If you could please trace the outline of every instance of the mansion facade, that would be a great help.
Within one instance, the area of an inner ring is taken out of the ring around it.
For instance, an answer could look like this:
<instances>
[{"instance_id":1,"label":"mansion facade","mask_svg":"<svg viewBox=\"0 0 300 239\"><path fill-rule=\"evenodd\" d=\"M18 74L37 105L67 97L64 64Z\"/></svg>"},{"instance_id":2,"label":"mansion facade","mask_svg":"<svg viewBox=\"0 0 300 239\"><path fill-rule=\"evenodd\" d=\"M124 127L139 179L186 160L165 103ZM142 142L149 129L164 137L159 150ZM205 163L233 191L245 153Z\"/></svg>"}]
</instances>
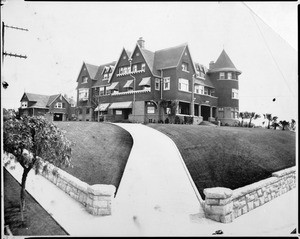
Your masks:
<instances>
[{"instance_id":1,"label":"mansion facade","mask_svg":"<svg viewBox=\"0 0 300 239\"><path fill-rule=\"evenodd\" d=\"M241 71L236 68L225 51L223 50L216 62L211 61L208 68L203 65L193 61L188 45L184 44L153 52L145 48L145 41L140 37L132 52L123 49L118 60L98 66L83 63L77 79L77 101L76 116L79 121L97 121L101 120L115 122L126 121L144 123L149 123L179 120L183 123L187 117L192 117L195 124L204 121L219 121L223 124L233 125L238 121L239 103L238 94L239 86L238 82Z\"/></svg>"}]
</instances>

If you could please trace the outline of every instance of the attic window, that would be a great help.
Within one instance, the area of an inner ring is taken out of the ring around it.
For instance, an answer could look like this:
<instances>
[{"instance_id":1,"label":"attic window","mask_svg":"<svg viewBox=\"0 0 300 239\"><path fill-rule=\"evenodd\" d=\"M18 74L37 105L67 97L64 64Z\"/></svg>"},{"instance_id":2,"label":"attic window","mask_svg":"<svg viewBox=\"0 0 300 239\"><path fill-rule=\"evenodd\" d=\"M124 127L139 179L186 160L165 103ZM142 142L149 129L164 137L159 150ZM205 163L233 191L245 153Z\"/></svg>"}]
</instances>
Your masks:
<instances>
[{"instance_id":1,"label":"attic window","mask_svg":"<svg viewBox=\"0 0 300 239\"><path fill-rule=\"evenodd\" d=\"M187 52L185 52L185 56L187 56Z\"/></svg>"},{"instance_id":2,"label":"attic window","mask_svg":"<svg viewBox=\"0 0 300 239\"><path fill-rule=\"evenodd\" d=\"M22 103L21 101L21 108L27 108L28 106L28 102L27 101L23 101Z\"/></svg>"},{"instance_id":3,"label":"attic window","mask_svg":"<svg viewBox=\"0 0 300 239\"><path fill-rule=\"evenodd\" d=\"M184 62L182 64L182 71L184 71L188 72L188 64Z\"/></svg>"},{"instance_id":4,"label":"attic window","mask_svg":"<svg viewBox=\"0 0 300 239\"><path fill-rule=\"evenodd\" d=\"M88 77L87 76L83 76L82 79L82 84L87 83L88 79Z\"/></svg>"},{"instance_id":5,"label":"attic window","mask_svg":"<svg viewBox=\"0 0 300 239\"><path fill-rule=\"evenodd\" d=\"M126 56L124 54L123 59L126 59Z\"/></svg>"},{"instance_id":6,"label":"attic window","mask_svg":"<svg viewBox=\"0 0 300 239\"><path fill-rule=\"evenodd\" d=\"M58 102L55 104L55 108L63 108L63 103L62 102Z\"/></svg>"},{"instance_id":7,"label":"attic window","mask_svg":"<svg viewBox=\"0 0 300 239\"><path fill-rule=\"evenodd\" d=\"M145 71L145 65L146 67L145 63L142 63L141 66L141 71Z\"/></svg>"},{"instance_id":8,"label":"attic window","mask_svg":"<svg viewBox=\"0 0 300 239\"><path fill-rule=\"evenodd\" d=\"M219 79L225 79L225 72L220 72Z\"/></svg>"},{"instance_id":9,"label":"attic window","mask_svg":"<svg viewBox=\"0 0 300 239\"><path fill-rule=\"evenodd\" d=\"M139 56L141 54L138 52L137 51L136 56Z\"/></svg>"}]
</instances>

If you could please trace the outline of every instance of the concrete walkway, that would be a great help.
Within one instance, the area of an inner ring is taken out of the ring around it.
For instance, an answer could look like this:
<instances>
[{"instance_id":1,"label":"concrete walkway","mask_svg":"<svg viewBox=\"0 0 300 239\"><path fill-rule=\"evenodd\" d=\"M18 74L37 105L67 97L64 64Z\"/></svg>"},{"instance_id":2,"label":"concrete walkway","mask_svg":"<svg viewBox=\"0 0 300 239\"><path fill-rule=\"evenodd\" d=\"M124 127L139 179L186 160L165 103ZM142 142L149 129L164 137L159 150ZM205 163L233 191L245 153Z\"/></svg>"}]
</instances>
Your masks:
<instances>
[{"instance_id":1,"label":"concrete walkway","mask_svg":"<svg viewBox=\"0 0 300 239\"><path fill-rule=\"evenodd\" d=\"M224 236L271 235L289 235L292 230L297 227L297 216L298 208L297 193L295 189L236 219L232 223L224 224L213 221L204 217L197 195L186 171L177 149L169 138L155 130L143 125L135 124L117 124L132 133L134 143L116 197L113 203L113 212L111 216L100 217L89 214L83 206L46 179L39 175L35 175L33 171L28 174L27 190L53 217L71 236L208 236L217 230L223 230ZM23 168L17 163L14 169L7 169L20 183Z\"/></svg>"}]
</instances>

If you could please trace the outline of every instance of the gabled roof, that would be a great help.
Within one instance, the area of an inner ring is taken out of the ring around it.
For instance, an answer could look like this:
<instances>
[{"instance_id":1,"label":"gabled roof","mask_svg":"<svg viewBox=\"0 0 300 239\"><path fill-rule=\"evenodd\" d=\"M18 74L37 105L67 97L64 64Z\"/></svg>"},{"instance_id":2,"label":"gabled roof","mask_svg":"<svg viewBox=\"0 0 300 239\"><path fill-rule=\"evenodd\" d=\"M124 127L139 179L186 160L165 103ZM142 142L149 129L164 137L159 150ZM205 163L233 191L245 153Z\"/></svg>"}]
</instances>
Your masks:
<instances>
[{"instance_id":1,"label":"gabled roof","mask_svg":"<svg viewBox=\"0 0 300 239\"><path fill-rule=\"evenodd\" d=\"M157 74L157 73L154 68L154 63L155 53L149 50L142 48L140 48L140 50L147 64L150 69L150 70L154 75Z\"/></svg>"},{"instance_id":2,"label":"gabled roof","mask_svg":"<svg viewBox=\"0 0 300 239\"><path fill-rule=\"evenodd\" d=\"M28 101L32 102L36 102L31 106L28 108L48 108L55 100L55 99L61 95L63 97L61 94L50 95L44 95L29 93L24 93L23 98L26 94ZM66 101L68 102L67 98Z\"/></svg>"},{"instance_id":3,"label":"gabled roof","mask_svg":"<svg viewBox=\"0 0 300 239\"><path fill-rule=\"evenodd\" d=\"M178 65L184 50L186 48L187 44L182 44L184 45L181 45L165 49L160 50L155 52L154 62L154 66L155 70L165 69L166 68L177 67Z\"/></svg>"},{"instance_id":4,"label":"gabled roof","mask_svg":"<svg viewBox=\"0 0 300 239\"><path fill-rule=\"evenodd\" d=\"M98 66L97 66L91 64L85 63L86 67L91 79L95 79L95 77L98 71Z\"/></svg>"},{"instance_id":5,"label":"gabled roof","mask_svg":"<svg viewBox=\"0 0 300 239\"><path fill-rule=\"evenodd\" d=\"M212 66L210 70L209 68L209 72L219 71L222 70L235 71L241 73L241 71L237 70L235 66L227 54L224 49L223 50L217 60Z\"/></svg>"}]
</instances>

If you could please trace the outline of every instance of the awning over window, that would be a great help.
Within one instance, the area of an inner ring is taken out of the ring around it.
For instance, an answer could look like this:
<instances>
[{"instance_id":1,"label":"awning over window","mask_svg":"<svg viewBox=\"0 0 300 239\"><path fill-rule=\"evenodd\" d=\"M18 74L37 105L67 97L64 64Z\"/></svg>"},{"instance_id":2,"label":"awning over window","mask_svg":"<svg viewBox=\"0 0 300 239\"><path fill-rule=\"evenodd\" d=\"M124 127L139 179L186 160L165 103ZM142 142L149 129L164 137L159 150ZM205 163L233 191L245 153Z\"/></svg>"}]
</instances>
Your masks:
<instances>
[{"instance_id":1,"label":"awning over window","mask_svg":"<svg viewBox=\"0 0 300 239\"><path fill-rule=\"evenodd\" d=\"M133 81L134 80L128 80L124 86L124 88L133 88L133 83L132 85Z\"/></svg>"},{"instance_id":2,"label":"awning over window","mask_svg":"<svg viewBox=\"0 0 300 239\"><path fill-rule=\"evenodd\" d=\"M142 80L139 84L139 86L151 86L150 79L151 81L151 77L145 77L147 78L142 78Z\"/></svg>"},{"instance_id":3,"label":"awning over window","mask_svg":"<svg viewBox=\"0 0 300 239\"><path fill-rule=\"evenodd\" d=\"M109 103L104 103L106 104L101 104L97 107L96 108L94 111L106 111L109 105Z\"/></svg>"},{"instance_id":4,"label":"awning over window","mask_svg":"<svg viewBox=\"0 0 300 239\"><path fill-rule=\"evenodd\" d=\"M129 101L125 102L116 102L111 104L109 108L110 109L121 109L132 108L132 101Z\"/></svg>"},{"instance_id":5,"label":"awning over window","mask_svg":"<svg viewBox=\"0 0 300 239\"><path fill-rule=\"evenodd\" d=\"M117 87L119 83L120 82L113 82L113 83L105 89L109 90L113 90L118 88Z\"/></svg>"}]
</instances>

